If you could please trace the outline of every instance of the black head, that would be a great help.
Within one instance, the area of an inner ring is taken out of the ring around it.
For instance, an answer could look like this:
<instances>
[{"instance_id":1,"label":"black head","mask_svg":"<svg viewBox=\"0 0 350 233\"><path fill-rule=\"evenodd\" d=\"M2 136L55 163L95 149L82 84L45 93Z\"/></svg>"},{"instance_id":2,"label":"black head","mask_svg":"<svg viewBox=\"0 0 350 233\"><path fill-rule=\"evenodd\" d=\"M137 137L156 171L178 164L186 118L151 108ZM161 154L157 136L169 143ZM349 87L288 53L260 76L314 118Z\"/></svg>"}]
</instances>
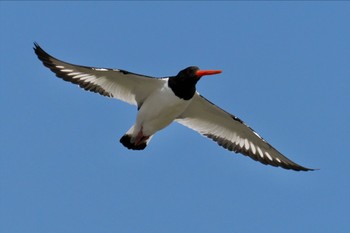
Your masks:
<instances>
[{"instance_id":1,"label":"black head","mask_svg":"<svg viewBox=\"0 0 350 233\"><path fill-rule=\"evenodd\" d=\"M190 82L191 81L197 82L200 78L200 77L196 75L196 72L200 70L199 69L197 66L190 66L185 69L181 70L177 75L176 77L177 79Z\"/></svg>"},{"instance_id":2,"label":"black head","mask_svg":"<svg viewBox=\"0 0 350 233\"><path fill-rule=\"evenodd\" d=\"M207 75L218 74L222 72L219 70L200 70L198 67L194 66L190 66L185 69L180 71L176 76L172 77L169 78L168 84L175 94L177 96L180 98L187 100L191 99L194 95L196 91L196 87L195 89L196 84L202 76Z\"/></svg>"}]
</instances>

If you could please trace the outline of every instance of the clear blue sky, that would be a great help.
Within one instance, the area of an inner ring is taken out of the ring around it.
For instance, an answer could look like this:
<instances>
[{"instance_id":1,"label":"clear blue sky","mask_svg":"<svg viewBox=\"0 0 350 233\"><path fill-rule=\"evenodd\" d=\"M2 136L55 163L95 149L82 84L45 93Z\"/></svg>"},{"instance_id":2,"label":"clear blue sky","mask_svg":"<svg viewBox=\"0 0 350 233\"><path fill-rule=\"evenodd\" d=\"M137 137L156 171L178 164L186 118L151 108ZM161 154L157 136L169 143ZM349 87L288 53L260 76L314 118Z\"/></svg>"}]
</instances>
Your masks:
<instances>
[{"instance_id":1,"label":"clear blue sky","mask_svg":"<svg viewBox=\"0 0 350 233\"><path fill-rule=\"evenodd\" d=\"M349 152L350 122L350 2L100 2L6 2L0 1L1 110L0 127L0 231L6 233L68 233L85 232L175 233L286 232L347 232L350 228L350 157ZM129 151L119 143L119 139L135 121L136 108L116 100L85 91L74 85L58 79L38 61L32 50L34 40L55 57L72 63L90 66L120 68L153 76L173 75L187 66L196 65L204 69L223 69L223 74L205 78L198 85L199 92L218 105L242 119L288 157L304 166L322 169L314 172L295 172L263 165L244 156L226 151L209 140L178 124L174 124L157 134L147 149L141 152Z\"/></svg>"}]
</instances>

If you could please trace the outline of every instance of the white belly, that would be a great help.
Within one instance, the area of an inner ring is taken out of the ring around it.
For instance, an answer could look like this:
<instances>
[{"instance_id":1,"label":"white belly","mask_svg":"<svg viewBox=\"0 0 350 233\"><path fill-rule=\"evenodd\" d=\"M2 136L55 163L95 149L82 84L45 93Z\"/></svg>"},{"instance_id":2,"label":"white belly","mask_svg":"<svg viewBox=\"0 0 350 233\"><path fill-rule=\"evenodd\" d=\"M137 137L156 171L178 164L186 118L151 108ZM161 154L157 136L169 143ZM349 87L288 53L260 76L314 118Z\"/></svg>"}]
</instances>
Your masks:
<instances>
[{"instance_id":1,"label":"white belly","mask_svg":"<svg viewBox=\"0 0 350 233\"><path fill-rule=\"evenodd\" d=\"M142 129L144 135L153 135L153 134L167 126L186 109L189 104L192 100L183 100L176 96L168 86L167 82L163 88L158 91L154 93L149 97L146 100L142 105L138 112L136 124L134 128L134 135L138 133Z\"/></svg>"}]
</instances>

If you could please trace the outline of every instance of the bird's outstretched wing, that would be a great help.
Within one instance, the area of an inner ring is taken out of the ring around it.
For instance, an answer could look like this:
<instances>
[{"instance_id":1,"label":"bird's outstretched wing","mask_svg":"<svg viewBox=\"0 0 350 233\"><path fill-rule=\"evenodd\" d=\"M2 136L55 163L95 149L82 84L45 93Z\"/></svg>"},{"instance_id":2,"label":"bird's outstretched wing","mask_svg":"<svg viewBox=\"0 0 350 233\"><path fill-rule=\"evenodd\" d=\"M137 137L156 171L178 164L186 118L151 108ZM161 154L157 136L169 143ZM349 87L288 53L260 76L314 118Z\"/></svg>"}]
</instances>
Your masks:
<instances>
[{"instance_id":1,"label":"bird's outstretched wing","mask_svg":"<svg viewBox=\"0 0 350 233\"><path fill-rule=\"evenodd\" d=\"M34 50L38 57L43 63L47 67L56 74L56 76L70 82L78 85L86 90L98 93L102 95L115 98L140 107L145 99L157 88L159 88L164 84L165 80L142 75L118 69L98 68L76 65L61 61L53 57L47 53L36 43L35 44Z\"/></svg>"},{"instance_id":2,"label":"bird's outstretched wing","mask_svg":"<svg viewBox=\"0 0 350 233\"><path fill-rule=\"evenodd\" d=\"M245 155L264 164L268 164L274 166L278 166L287 169L292 169L298 171L304 171L313 170L299 165L288 159L268 143L252 129L239 119L218 107L197 93L196 93L191 103L185 111L176 121L217 142L221 146L231 151Z\"/></svg>"}]
</instances>

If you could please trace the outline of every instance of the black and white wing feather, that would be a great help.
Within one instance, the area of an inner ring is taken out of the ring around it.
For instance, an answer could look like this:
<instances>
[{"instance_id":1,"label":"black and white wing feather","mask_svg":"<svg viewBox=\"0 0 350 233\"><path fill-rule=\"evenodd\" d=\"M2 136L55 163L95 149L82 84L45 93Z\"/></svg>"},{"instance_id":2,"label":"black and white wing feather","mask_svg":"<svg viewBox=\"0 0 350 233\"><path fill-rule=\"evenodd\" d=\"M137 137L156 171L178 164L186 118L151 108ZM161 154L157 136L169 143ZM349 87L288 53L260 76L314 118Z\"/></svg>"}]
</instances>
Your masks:
<instances>
[{"instance_id":1,"label":"black and white wing feather","mask_svg":"<svg viewBox=\"0 0 350 233\"><path fill-rule=\"evenodd\" d=\"M105 96L115 98L140 107L145 99L156 89L161 87L166 81L163 79L159 79L130 72L118 69L98 68L76 65L64 62L53 57L44 51L39 45L35 43L34 50L38 57L43 63L47 67L56 74L56 76L72 83L77 84L86 90L98 93Z\"/></svg>"},{"instance_id":2,"label":"black and white wing feather","mask_svg":"<svg viewBox=\"0 0 350 233\"><path fill-rule=\"evenodd\" d=\"M228 113L215 105L203 97L196 93L191 103L185 111L176 121L217 142L221 146L231 151L245 155L264 164L268 164L274 166L278 166L287 169L292 169L298 171L303 171L314 170L312 169L306 168L295 163L284 156L261 137L242 121L238 118Z\"/></svg>"}]
</instances>

